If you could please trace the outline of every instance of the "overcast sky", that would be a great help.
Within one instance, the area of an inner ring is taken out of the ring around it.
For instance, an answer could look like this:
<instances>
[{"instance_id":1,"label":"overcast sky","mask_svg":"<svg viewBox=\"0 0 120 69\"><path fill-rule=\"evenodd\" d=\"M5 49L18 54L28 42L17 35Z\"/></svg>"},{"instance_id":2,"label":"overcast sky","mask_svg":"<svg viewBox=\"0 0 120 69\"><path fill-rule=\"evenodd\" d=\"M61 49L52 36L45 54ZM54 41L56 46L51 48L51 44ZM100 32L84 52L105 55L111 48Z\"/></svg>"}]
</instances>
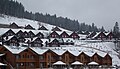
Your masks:
<instances>
[{"instance_id":1,"label":"overcast sky","mask_svg":"<svg viewBox=\"0 0 120 69\"><path fill-rule=\"evenodd\" d=\"M52 15L55 14L57 14L57 16L61 16L70 18L71 19L75 19L79 20L80 23L85 22L86 24L90 24L94 23L99 27L104 26L106 30L108 30L112 29L116 21L120 23L120 0L17 0L20 2L24 5L26 10L34 12L40 12L46 14L44 13L48 13ZM119 25L120 27L120 24Z\"/></svg>"}]
</instances>

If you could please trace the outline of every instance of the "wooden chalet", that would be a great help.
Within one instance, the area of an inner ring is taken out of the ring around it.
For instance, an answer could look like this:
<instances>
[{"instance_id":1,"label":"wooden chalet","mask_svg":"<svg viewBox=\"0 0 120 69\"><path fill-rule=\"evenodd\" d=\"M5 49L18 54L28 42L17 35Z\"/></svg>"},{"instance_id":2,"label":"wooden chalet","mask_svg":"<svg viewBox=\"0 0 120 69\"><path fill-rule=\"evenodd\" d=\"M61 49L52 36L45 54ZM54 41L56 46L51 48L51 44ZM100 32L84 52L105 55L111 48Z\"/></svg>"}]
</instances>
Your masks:
<instances>
[{"instance_id":1,"label":"wooden chalet","mask_svg":"<svg viewBox=\"0 0 120 69\"><path fill-rule=\"evenodd\" d=\"M51 30L53 31L63 31L61 30L60 29L60 27L59 29L56 25L56 27Z\"/></svg>"},{"instance_id":2,"label":"wooden chalet","mask_svg":"<svg viewBox=\"0 0 120 69\"><path fill-rule=\"evenodd\" d=\"M24 38L29 38L29 33L26 31L22 32L24 33Z\"/></svg>"},{"instance_id":3,"label":"wooden chalet","mask_svg":"<svg viewBox=\"0 0 120 69\"><path fill-rule=\"evenodd\" d=\"M27 26L26 25L24 29L28 29L35 30L35 28L33 28L29 23Z\"/></svg>"},{"instance_id":4,"label":"wooden chalet","mask_svg":"<svg viewBox=\"0 0 120 69\"><path fill-rule=\"evenodd\" d=\"M83 52L82 52L77 56L77 60L85 65L87 65L90 61L90 57Z\"/></svg>"},{"instance_id":5,"label":"wooden chalet","mask_svg":"<svg viewBox=\"0 0 120 69\"><path fill-rule=\"evenodd\" d=\"M8 36L12 36L16 34L10 29L9 30L1 35L0 36L0 41L3 42L5 40L2 38L6 38L4 37L8 38Z\"/></svg>"},{"instance_id":6,"label":"wooden chalet","mask_svg":"<svg viewBox=\"0 0 120 69\"><path fill-rule=\"evenodd\" d=\"M16 34L10 29L2 35L2 37L11 36Z\"/></svg>"},{"instance_id":7,"label":"wooden chalet","mask_svg":"<svg viewBox=\"0 0 120 69\"><path fill-rule=\"evenodd\" d=\"M107 54L103 57L102 58L96 53L92 56L91 57L86 54L87 53L76 51L75 49L74 51L70 50L58 49L56 47L56 51L55 49L44 49L36 47L18 47L12 46L14 47L7 46L3 46L3 48L1 48L1 52L4 53L5 53L5 55L3 59L6 63L6 65L7 63L9 68L10 66L16 69L18 68L23 69L29 69L33 68L31 69L38 68L47 68L52 67L52 66L55 62L60 61L64 62L67 66L70 66L73 62L78 61L82 63L84 65L89 65L89 63L94 61L95 62L99 64L99 65L106 66L104 65L109 66L113 65L112 64L112 58ZM8 67L7 69L9 69ZM9 57L10 56L12 57Z\"/></svg>"},{"instance_id":8,"label":"wooden chalet","mask_svg":"<svg viewBox=\"0 0 120 69\"><path fill-rule=\"evenodd\" d=\"M94 37L93 35L92 39L98 39L102 40L106 39L106 35L102 32L97 33Z\"/></svg>"},{"instance_id":9,"label":"wooden chalet","mask_svg":"<svg viewBox=\"0 0 120 69\"><path fill-rule=\"evenodd\" d=\"M48 43L49 45L49 47L60 47L60 40L62 43L62 40L54 39L52 40L50 40L52 41Z\"/></svg>"},{"instance_id":10,"label":"wooden chalet","mask_svg":"<svg viewBox=\"0 0 120 69\"><path fill-rule=\"evenodd\" d=\"M60 34L60 38L69 38L69 36L65 31Z\"/></svg>"},{"instance_id":11,"label":"wooden chalet","mask_svg":"<svg viewBox=\"0 0 120 69\"><path fill-rule=\"evenodd\" d=\"M103 57L102 62L102 64L105 65L111 66L112 64L112 60L111 62L112 59L109 54L107 54Z\"/></svg>"},{"instance_id":12,"label":"wooden chalet","mask_svg":"<svg viewBox=\"0 0 120 69\"><path fill-rule=\"evenodd\" d=\"M74 42L72 40L63 38L56 38L54 39L50 39L49 43L48 44L49 47L60 47L60 45L74 45Z\"/></svg>"},{"instance_id":13,"label":"wooden chalet","mask_svg":"<svg viewBox=\"0 0 120 69\"><path fill-rule=\"evenodd\" d=\"M65 51L67 52L63 53L61 57L62 57L62 61L66 63L68 65L72 64L71 63L75 61L75 56L68 51Z\"/></svg>"},{"instance_id":14,"label":"wooden chalet","mask_svg":"<svg viewBox=\"0 0 120 69\"><path fill-rule=\"evenodd\" d=\"M10 36L8 39L3 42L3 44L10 46L19 46L19 42L20 42L18 38L15 36Z\"/></svg>"},{"instance_id":15,"label":"wooden chalet","mask_svg":"<svg viewBox=\"0 0 120 69\"><path fill-rule=\"evenodd\" d=\"M20 30L14 35L18 37L23 37L24 36L24 32L21 30Z\"/></svg>"},{"instance_id":16,"label":"wooden chalet","mask_svg":"<svg viewBox=\"0 0 120 69\"><path fill-rule=\"evenodd\" d=\"M40 32L36 34L35 37L44 38L44 34Z\"/></svg>"},{"instance_id":17,"label":"wooden chalet","mask_svg":"<svg viewBox=\"0 0 120 69\"><path fill-rule=\"evenodd\" d=\"M31 38L32 38L36 35L31 31L28 32L28 37Z\"/></svg>"},{"instance_id":18,"label":"wooden chalet","mask_svg":"<svg viewBox=\"0 0 120 69\"><path fill-rule=\"evenodd\" d=\"M13 23L9 25L9 28L17 29L20 28L17 24L13 22Z\"/></svg>"},{"instance_id":19,"label":"wooden chalet","mask_svg":"<svg viewBox=\"0 0 120 69\"><path fill-rule=\"evenodd\" d=\"M54 31L51 33L50 32L49 38L59 38L60 37L58 33Z\"/></svg>"},{"instance_id":20,"label":"wooden chalet","mask_svg":"<svg viewBox=\"0 0 120 69\"><path fill-rule=\"evenodd\" d=\"M70 38L77 39L79 39L80 38L78 34L75 32L73 32L70 36Z\"/></svg>"},{"instance_id":21,"label":"wooden chalet","mask_svg":"<svg viewBox=\"0 0 120 69\"><path fill-rule=\"evenodd\" d=\"M98 33L94 32L92 32L86 36L88 37L86 38L91 38L92 40L92 36L93 37Z\"/></svg>"},{"instance_id":22,"label":"wooden chalet","mask_svg":"<svg viewBox=\"0 0 120 69\"><path fill-rule=\"evenodd\" d=\"M39 28L37 29L39 30L48 30L46 27L42 26Z\"/></svg>"},{"instance_id":23,"label":"wooden chalet","mask_svg":"<svg viewBox=\"0 0 120 69\"><path fill-rule=\"evenodd\" d=\"M33 38L32 42L33 46L38 47L42 47L43 45L42 44L43 42L40 38L36 37L38 38Z\"/></svg>"},{"instance_id":24,"label":"wooden chalet","mask_svg":"<svg viewBox=\"0 0 120 69\"><path fill-rule=\"evenodd\" d=\"M113 33L111 32L107 32L109 33L104 33L106 34L106 38L109 40L111 40L113 37Z\"/></svg>"},{"instance_id":25,"label":"wooden chalet","mask_svg":"<svg viewBox=\"0 0 120 69\"><path fill-rule=\"evenodd\" d=\"M101 65L102 65L102 61L103 57L99 56L96 52L91 58L90 62L91 60L91 62L94 61L100 64Z\"/></svg>"}]
</instances>

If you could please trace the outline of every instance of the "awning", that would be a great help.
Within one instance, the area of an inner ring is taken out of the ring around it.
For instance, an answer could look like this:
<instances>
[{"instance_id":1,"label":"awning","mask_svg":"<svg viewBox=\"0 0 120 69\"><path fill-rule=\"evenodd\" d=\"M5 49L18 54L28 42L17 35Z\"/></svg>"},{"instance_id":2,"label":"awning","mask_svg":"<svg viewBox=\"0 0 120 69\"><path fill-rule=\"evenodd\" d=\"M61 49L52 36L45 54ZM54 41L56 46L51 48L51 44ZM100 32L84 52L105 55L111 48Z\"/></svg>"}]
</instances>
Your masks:
<instances>
[{"instance_id":1,"label":"awning","mask_svg":"<svg viewBox=\"0 0 120 69\"><path fill-rule=\"evenodd\" d=\"M78 61L76 61L71 64L72 65L82 65L84 64Z\"/></svg>"},{"instance_id":2,"label":"awning","mask_svg":"<svg viewBox=\"0 0 120 69\"><path fill-rule=\"evenodd\" d=\"M93 62L88 63L88 65L100 65L98 63L93 61Z\"/></svg>"},{"instance_id":3,"label":"awning","mask_svg":"<svg viewBox=\"0 0 120 69\"><path fill-rule=\"evenodd\" d=\"M58 61L53 64L54 65L65 65L67 64L61 61Z\"/></svg>"}]
</instances>

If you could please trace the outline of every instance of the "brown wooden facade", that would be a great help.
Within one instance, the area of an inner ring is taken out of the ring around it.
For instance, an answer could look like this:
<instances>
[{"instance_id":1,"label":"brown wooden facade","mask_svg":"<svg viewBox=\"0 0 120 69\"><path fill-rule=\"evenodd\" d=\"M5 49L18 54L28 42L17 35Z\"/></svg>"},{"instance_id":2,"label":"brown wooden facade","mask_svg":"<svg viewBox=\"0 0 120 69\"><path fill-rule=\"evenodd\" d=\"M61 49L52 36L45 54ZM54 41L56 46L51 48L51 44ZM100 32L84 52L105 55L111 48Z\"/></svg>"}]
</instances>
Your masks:
<instances>
[{"instance_id":1,"label":"brown wooden facade","mask_svg":"<svg viewBox=\"0 0 120 69\"><path fill-rule=\"evenodd\" d=\"M77 56L75 56L68 51L65 52L61 55L57 54L53 51L49 49L45 52L41 54L39 54L34 51L30 48L26 48L26 49L17 54L14 54L10 51L4 47L2 49L1 47L1 52L4 53L5 53L4 61L8 64L8 62L10 66L11 65L13 68L18 69L29 69L33 68L31 69L38 68L45 68L52 67L53 63L58 62L56 61L61 61L67 64L68 65L72 65L70 64L76 61L78 61L84 64L85 65L86 65L91 62L94 61L98 63L100 65L106 65L111 66L112 64L112 59L108 54L103 57L99 56L96 52L92 57L90 57L83 52L81 53ZM8 65L8 68L6 69L10 69Z\"/></svg>"}]
</instances>

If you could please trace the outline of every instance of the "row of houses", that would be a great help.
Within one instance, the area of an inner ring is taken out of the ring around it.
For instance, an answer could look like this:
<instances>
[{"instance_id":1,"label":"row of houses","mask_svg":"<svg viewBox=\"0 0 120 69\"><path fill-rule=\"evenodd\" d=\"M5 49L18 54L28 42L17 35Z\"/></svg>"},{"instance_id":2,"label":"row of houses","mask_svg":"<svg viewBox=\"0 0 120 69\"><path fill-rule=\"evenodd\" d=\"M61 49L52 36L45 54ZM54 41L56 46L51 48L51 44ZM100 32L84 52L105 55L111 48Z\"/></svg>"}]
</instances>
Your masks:
<instances>
[{"instance_id":1,"label":"row of houses","mask_svg":"<svg viewBox=\"0 0 120 69\"><path fill-rule=\"evenodd\" d=\"M79 62L81 66L89 66L89 64L92 65L103 66L110 67L112 64L112 60L111 56L107 53L103 53L101 54L98 52L91 53L89 52L83 52L79 50L66 49L58 48L51 49L47 48L31 47L21 47L11 46L7 46L3 45L5 46L0 46L0 53L4 53L6 55L2 56L2 59L6 61L1 61L3 62L3 63L8 65L7 68L7 69L11 69L9 68L11 67L15 69L32 69L41 68L45 68L54 67L52 66L56 65L58 66L62 64L59 62L65 63L65 65L70 66L73 64L75 64L75 62Z\"/></svg>"},{"instance_id":2,"label":"row of houses","mask_svg":"<svg viewBox=\"0 0 120 69\"><path fill-rule=\"evenodd\" d=\"M99 33L95 32L91 32L88 36L87 34L87 37L85 38L90 39L103 40L112 40L114 35L113 34L112 32L106 32L108 33L102 32L97 32Z\"/></svg>"},{"instance_id":3,"label":"row of houses","mask_svg":"<svg viewBox=\"0 0 120 69\"><path fill-rule=\"evenodd\" d=\"M14 23L10 24L8 28L17 29L24 29L35 30L35 28L34 28L29 24L24 27L20 26L13 22ZM52 28L51 31L63 31L61 29L56 26L57 27ZM42 24L42 26L37 29L39 30L49 30L44 26Z\"/></svg>"},{"instance_id":4,"label":"row of houses","mask_svg":"<svg viewBox=\"0 0 120 69\"><path fill-rule=\"evenodd\" d=\"M8 30L2 34L1 33L0 40L3 44L4 45L8 45L12 46L10 45L19 46L21 43L25 45L27 44L29 46L37 46L42 47L43 45L48 46L53 46L68 45L74 45L74 39L79 39L79 38L78 34L74 32L69 35L64 31L63 32L59 32L59 35L58 33L54 31L50 33L47 31L45 35L45 33L46 32L42 33L39 31L35 32L37 31L26 30L28 31L24 30L25 31L21 30L17 30L17 33L14 29L14 31L11 29ZM46 36L46 34L47 34L49 35Z\"/></svg>"}]
</instances>

